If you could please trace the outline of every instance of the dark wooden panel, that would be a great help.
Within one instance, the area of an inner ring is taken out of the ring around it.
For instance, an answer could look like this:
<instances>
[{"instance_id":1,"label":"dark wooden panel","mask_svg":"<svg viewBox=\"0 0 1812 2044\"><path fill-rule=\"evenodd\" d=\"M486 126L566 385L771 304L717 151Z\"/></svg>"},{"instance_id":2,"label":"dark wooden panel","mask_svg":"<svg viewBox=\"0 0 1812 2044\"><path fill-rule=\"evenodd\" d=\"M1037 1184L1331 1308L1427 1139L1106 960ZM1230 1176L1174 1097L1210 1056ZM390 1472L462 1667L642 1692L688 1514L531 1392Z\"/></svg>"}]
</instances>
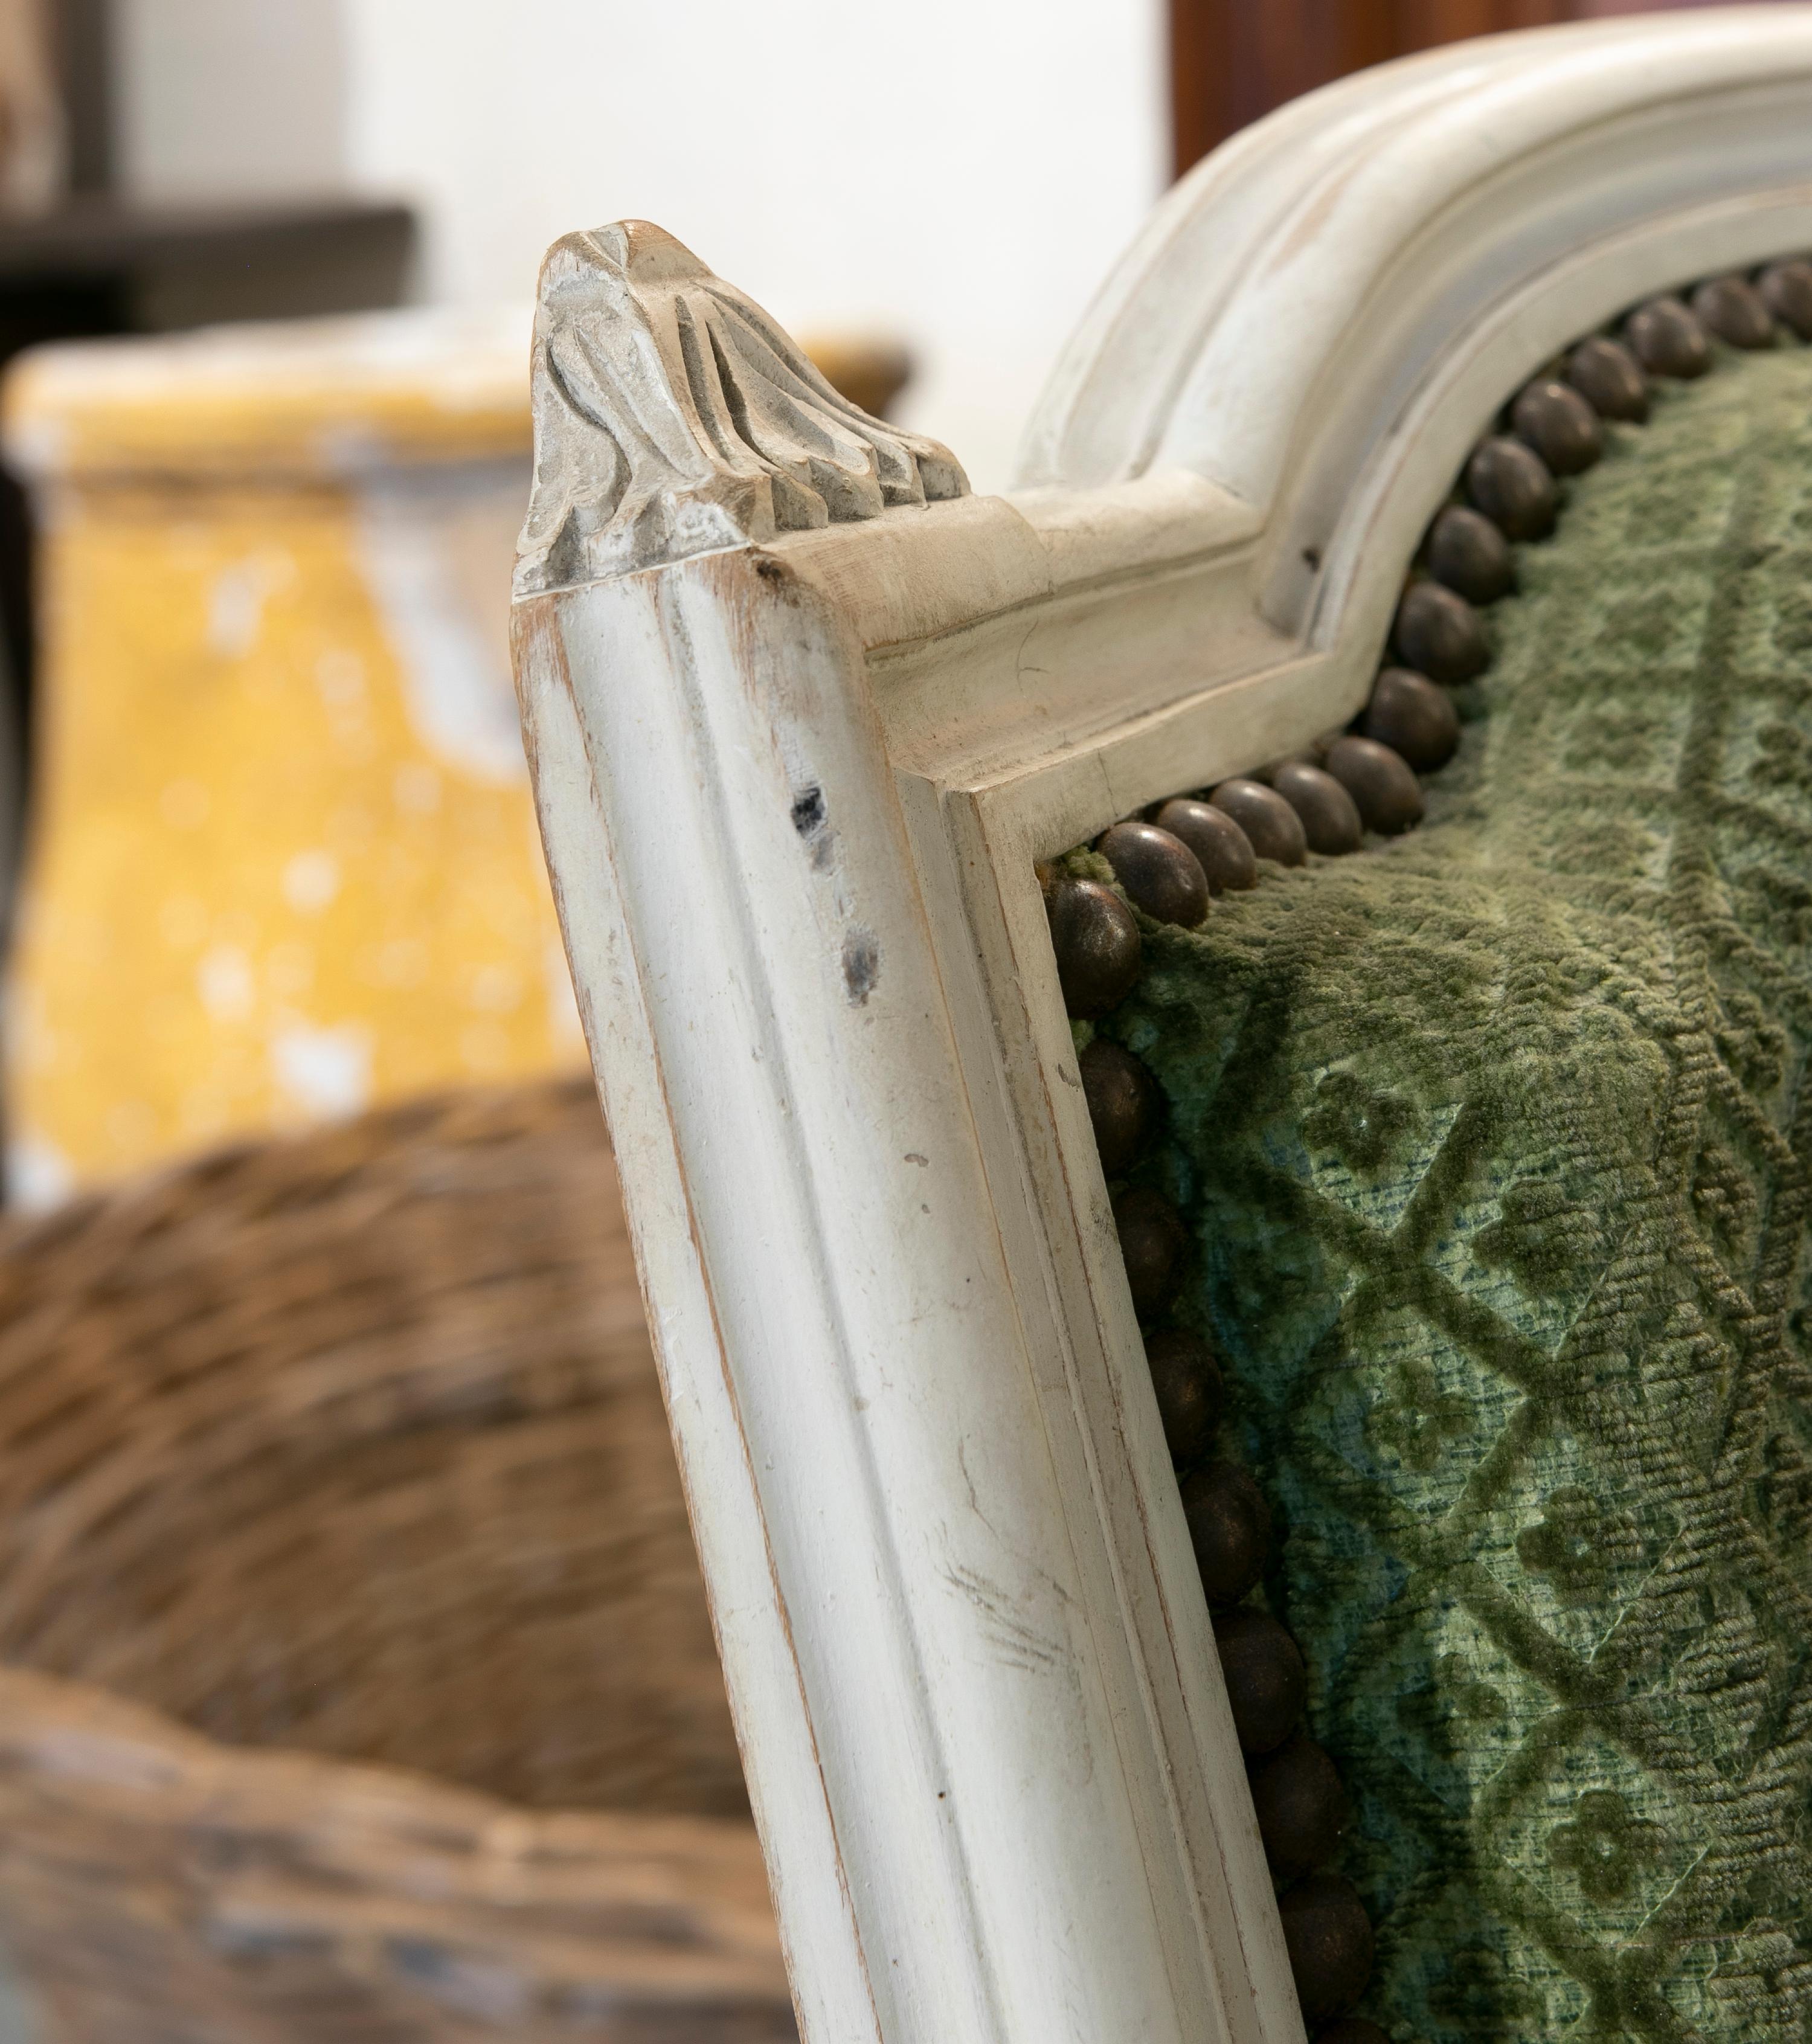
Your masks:
<instances>
[{"instance_id":1,"label":"dark wooden panel","mask_svg":"<svg viewBox=\"0 0 1812 2044\"><path fill-rule=\"evenodd\" d=\"M113 90L111 72L111 0L58 0L53 11L56 51L68 132L71 190L81 194L103 193L113 186L114 167Z\"/></svg>"},{"instance_id":2,"label":"dark wooden panel","mask_svg":"<svg viewBox=\"0 0 1812 2044\"><path fill-rule=\"evenodd\" d=\"M20 278L67 279L140 275L173 263L200 260L228 267L268 256L280 261L321 251L337 254L351 242L377 236L404 253L413 232L413 215L401 204L355 199L177 202L144 203L79 197L42 213L0 220L0 284Z\"/></svg>"},{"instance_id":3,"label":"dark wooden panel","mask_svg":"<svg viewBox=\"0 0 1812 2044\"><path fill-rule=\"evenodd\" d=\"M1170 0L1172 103L1176 168L1179 175L1220 140L1284 101L1370 63L1472 36L1544 25L1572 17L1571 0Z\"/></svg>"},{"instance_id":4,"label":"dark wooden panel","mask_svg":"<svg viewBox=\"0 0 1812 2044\"><path fill-rule=\"evenodd\" d=\"M1471 36L1548 25L1572 17L1579 10L1561 0L1397 0L1405 51L1431 47Z\"/></svg>"}]
</instances>

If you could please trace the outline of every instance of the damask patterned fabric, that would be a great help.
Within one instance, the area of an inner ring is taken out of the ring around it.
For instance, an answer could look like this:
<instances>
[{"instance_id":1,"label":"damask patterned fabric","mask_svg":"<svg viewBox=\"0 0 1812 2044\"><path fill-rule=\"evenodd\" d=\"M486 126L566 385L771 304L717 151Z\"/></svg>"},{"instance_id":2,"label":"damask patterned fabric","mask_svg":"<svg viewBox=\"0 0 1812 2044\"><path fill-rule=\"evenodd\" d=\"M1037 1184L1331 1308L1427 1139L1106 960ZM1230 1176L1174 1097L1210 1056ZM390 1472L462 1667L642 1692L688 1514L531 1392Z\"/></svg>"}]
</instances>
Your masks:
<instances>
[{"instance_id":1,"label":"damask patterned fabric","mask_svg":"<svg viewBox=\"0 0 1812 2044\"><path fill-rule=\"evenodd\" d=\"M1812 350L1782 348L1668 390L1647 427L1612 429L1607 459L1572 486L1557 537L1521 551L1522 592L1488 613L1497 651L1419 832L1223 897L1198 934L1145 923L1146 972L1108 1028L1155 1071L1169 1099L1168 1137L1142 1167L1191 1216L1201 1255L1179 1314L1212 1335L1234 1385L1233 1443L1266 1488L1284 1535L1263 1593L1299 1638L1311 1674L1311 1728L1334 1756L1356 1807L1342 1860L1379 1927L1379 1964L1363 2010L1407 2040L1812 2038L1812 1270L1806 1212L1812 1030Z\"/></svg>"}]
</instances>

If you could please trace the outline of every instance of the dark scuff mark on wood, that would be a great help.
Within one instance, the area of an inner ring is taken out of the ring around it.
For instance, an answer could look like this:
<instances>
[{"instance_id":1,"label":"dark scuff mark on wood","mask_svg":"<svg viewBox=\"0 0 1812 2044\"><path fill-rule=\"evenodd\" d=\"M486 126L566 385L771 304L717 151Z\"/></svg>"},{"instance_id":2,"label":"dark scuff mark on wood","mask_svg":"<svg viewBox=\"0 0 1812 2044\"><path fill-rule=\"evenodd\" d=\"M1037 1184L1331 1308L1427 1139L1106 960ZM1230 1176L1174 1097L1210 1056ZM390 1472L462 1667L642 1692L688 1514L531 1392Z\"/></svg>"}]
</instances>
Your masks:
<instances>
[{"instance_id":1,"label":"dark scuff mark on wood","mask_svg":"<svg viewBox=\"0 0 1812 2044\"><path fill-rule=\"evenodd\" d=\"M872 932L859 928L850 930L845 939L842 954L843 971L849 998L853 1005L865 1005L878 981L880 962L879 944Z\"/></svg>"}]
</instances>

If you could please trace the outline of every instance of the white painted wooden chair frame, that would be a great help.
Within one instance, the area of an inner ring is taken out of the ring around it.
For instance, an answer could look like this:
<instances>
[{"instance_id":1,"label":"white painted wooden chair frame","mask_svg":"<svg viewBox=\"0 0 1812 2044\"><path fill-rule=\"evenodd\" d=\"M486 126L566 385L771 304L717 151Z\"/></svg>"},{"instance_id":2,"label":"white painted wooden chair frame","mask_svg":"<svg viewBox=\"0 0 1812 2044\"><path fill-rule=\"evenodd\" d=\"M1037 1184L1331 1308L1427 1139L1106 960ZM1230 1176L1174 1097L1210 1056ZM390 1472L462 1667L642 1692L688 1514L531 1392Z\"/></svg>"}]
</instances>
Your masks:
<instances>
[{"instance_id":1,"label":"white painted wooden chair frame","mask_svg":"<svg viewBox=\"0 0 1812 2044\"><path fill-rule=\"evenodd\" d=\"M540 332L541 474L516 606L519 682L550 863L638 1240L644 1284L806 2038L813 2044L1093 2044L1301 2038L1278 1921L1085 1109L1033 866L1152 799L1249 768L1346 719L1363 700L1418 536L1488 417L1534 366L1647 293L1812 244L1812 7L1667 17L1488 40L1364 74L1284 110L1212 156L1159 209L1073 341L1035 420L1023 492L964 498L942 453L839 409L747 305L651 233L582 238L551 258ZM756 357L777 408L751 417L722 394Z\"/></svg>"}]
</instances>

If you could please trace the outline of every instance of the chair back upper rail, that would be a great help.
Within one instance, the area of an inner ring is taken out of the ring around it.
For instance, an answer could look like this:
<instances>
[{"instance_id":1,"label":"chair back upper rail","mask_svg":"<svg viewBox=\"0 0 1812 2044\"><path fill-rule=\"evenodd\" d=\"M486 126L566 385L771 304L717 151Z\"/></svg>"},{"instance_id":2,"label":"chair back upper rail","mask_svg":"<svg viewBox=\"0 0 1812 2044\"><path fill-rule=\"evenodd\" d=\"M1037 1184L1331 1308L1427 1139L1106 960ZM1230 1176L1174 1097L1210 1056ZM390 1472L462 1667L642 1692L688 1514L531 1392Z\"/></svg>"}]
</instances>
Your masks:
<instances>
[{"instance_id":1,"label":"chair back upper rail","mask_svg":"<svg viewBox=\"0 0 1812 2044\"><path fill-rule=\"evenodd\" d=\"M1699 131L1760 87L1802 88L1812 74L1812 6L1756 6L1530 31L1462 43L1361 72L1290 104L1213 152L1167 195L1099 294L1055 370L1027 433L1020 474L1024 485L1100 486L1170 465L1210 475L1251 504L1268 506L1277 489L1295 418L1377 283L1439 217L1484 202L1489 241L1513 239L1525 224L1511 213L1495 213L1494 188L1507 169L1570 154L1581 181L1579 211L1561 225L1584 241L1635 218L1666 213L1683 190L1696 198L1756 187L1757 162L1746 150L1726 163L1721 139ZM1783 183L1804 179L1804 156L1778 133L1762 144ZM1665 119L1665 138L1627 125L1657 112Z\"/></svg>"},{"instance_id":2,"label":"chair back upper rail","mask_svg":"<svg viewBox=\"0 0 1812 2044\"><path fill-rule=\"evenodd\" d=\"M1568 341L1652 291L1812 244L1812 8L1795 6L1585 27L1466 45L1363 75L1286 109L1213 156L1158 213L1067 353L1034 427L1023 491L977 500L944 450L854 414L815 382L783 334L666 237L632 228L563 244L542 314L541 492L517 620L518 677L547 848L618 1158L804 2029L810 2044L1302 2043L1269 1887L1081 1097L1031 865L1153 797L1257 765L1345 717L1364 695L1417 538L1474 439L1519 381Z\"/></svg>"},{"instance_id":3,"label":"chair back upper rail","mask_svg":"<svg viewBox=\"0 0 1812 2044\"><path fill-rule=\"evenodd\" d=\"M1276 751L1344 720L1361 701L1410 551L1469 446L1518 381L1570 341L1649 293L1812 243L1812 7L1791 6L1579 26L1465 44L1360 75L1284 110L1209 158L1171 196L1094 308L1033 423L1022 491L893 523L889 576L844 571L881 543L857 528L783 540L793 566L832 589L870 647L895 757L940 781L967 786L1036 772L1154 715L1163 728L1150 751L1204 780L1238 765L1186 710L1203 693L1314 659L1323 670ZM1132 772L1110 769L1121 810L1165 790ZM1193 584L1169 607L1142 598L1164 577Z\"/></svg>"}]
</instances>

